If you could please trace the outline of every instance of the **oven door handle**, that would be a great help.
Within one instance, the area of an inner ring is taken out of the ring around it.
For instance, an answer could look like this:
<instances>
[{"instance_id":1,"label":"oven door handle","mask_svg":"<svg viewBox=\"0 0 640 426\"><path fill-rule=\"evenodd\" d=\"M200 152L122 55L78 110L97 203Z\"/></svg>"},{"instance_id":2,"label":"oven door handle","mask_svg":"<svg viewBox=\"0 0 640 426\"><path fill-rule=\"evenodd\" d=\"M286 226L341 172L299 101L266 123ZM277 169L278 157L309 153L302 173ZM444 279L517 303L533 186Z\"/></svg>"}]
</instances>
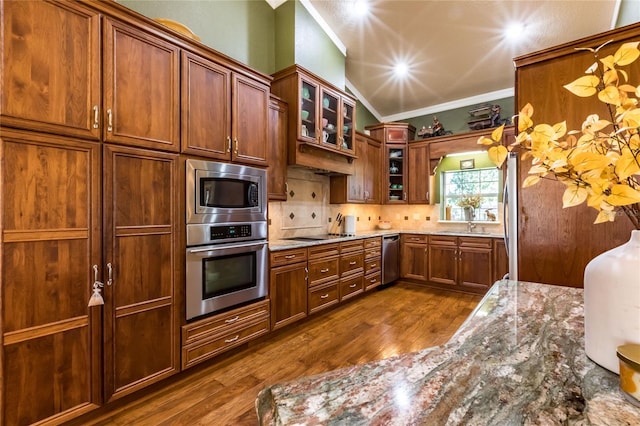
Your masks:
<instances>
[{"instance_id":1,"label":"oven door handle","mask_svg":"<svg viewBox=\"0 0 640 426\"><path fill-rule=\"evenodd\" d=\"M233 244L226 244L210 246L196 248L187 250L189 254L194 254L198 253L207 252L240 248L258 247L267 245L266 241L261 242L256 242Z\"/></svg>"}]
</instances>

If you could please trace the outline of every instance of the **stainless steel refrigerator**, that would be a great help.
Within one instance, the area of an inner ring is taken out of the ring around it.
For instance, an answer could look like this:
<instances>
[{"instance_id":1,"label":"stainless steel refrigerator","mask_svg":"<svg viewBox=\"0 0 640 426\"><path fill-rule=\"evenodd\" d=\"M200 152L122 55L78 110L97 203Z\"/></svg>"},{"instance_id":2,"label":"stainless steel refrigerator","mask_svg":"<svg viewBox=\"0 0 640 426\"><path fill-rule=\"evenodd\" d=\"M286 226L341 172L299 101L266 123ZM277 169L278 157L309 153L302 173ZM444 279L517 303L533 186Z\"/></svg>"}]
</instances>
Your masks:
<instances>
[{"instance_id":1,"label":"stainless steel refrigerator","mask_svg":"<svg viewBox=\"0 0 640 426\"><path fill-rule=\"evenodd\" d=\"M505 245L507 250L509 269L506 278L513 280L518 280L518 188L519 184L518 173L518 161L517 154L513 152L509 152L506 163L506 177L503 190L503 221Z\"/></svg>"}]
</instances>

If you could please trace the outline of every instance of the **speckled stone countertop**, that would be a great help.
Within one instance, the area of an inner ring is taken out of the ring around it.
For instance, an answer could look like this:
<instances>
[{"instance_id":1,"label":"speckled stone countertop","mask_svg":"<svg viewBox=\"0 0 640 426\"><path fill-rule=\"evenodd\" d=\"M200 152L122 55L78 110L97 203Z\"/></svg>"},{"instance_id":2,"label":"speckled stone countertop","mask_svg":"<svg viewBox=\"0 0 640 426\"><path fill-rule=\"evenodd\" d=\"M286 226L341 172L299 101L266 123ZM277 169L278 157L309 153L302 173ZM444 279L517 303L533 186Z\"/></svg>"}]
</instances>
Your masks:
<instances>
[{"instance_id":1,"label":"speckled stone countertop","mask_svg":"<svg viewBox=\"0 0 640 426\"><path fill-rule=\"evenodd\" d=\"M619 389L619 376L600 367L588 359L584 353L583 330L583 295L580 289L506 280L497 282L490 290L473 313L445 345L272 386L261 391L255 402L260 425L547 425L640 425L640 409L627 402Z\"/></svg>"},{"instance_id":2,"label":"speckled stone countertop","mask_svg":"<svg viewBox=\"0 0 640 426\"><path fill-rule=\"evenodd\" d=\"M357 239L362 239L379 236L390 235L397 235L405 233L427 235L461 236L468 237L503 238L503 235L495 233L479 232L449 231L424 231L402 230L375 230L373 231L359 232L356 236L335 236L329 239L308 240L307 237L293 237L286 239L269 239L269 250L274 251L304 247L315 246L329 243L347 241Z\"/></svg>"}]
</instances>

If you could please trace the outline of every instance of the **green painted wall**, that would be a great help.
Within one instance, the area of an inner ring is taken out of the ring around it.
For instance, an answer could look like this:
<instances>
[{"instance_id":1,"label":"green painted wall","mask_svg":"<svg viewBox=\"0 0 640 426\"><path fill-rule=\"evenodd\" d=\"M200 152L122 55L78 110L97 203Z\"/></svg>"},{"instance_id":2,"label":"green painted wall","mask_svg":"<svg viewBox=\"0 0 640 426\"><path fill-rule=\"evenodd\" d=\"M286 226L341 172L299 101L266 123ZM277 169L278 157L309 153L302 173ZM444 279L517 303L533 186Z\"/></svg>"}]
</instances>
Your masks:
<instances>
[{"instance_id":1,"label":"green painted wall","mask_svg":"<svg viewBox=\"0 0 640 426\"><path fill-rule=\"evenodd\" d=\"M407 122L416 127L416 138L419 139L417 133L423 126L427 127L433 124L433 116L437 116L439 121L443 124L445 130L450 131L454 134L469 132L470 130L467 122L470 118L468 111L480 105L471 105L469 106L416 117L401 121ZM514 114L514 97L507 98L486 102L490 104L497 104L501 106L501 119L511 119Z\"/></svg>"},{"instance_id":2,"label":"green painted wall","mask_svg":"<svg viewBox=\"0 0 640 426\"><path fill-rule=\"evenodd\" d=\"M321 28L302 4L296 0L287 0L295 3L295 62L310 71L341 89L345 89L345 57Z\"/></svg>"},{"instance_id":3,"label":"green painted wall","mask_svg":"<svg viewBox=\"0 0 640 426\"><path fill-rule=\"evenodd\" d=\"M265 0L192 0L188 1L172 0L149 1L137 0L116 0L121 4L150 18L165 18L175 20L187 26L201 38L202 43L255 69L268 74L275 72L275 13Z\"/></svg>"},{"instance_id":4,"label":"green painted wall","mask_svg":"<svg viewBox=\"0 0 640 426\"><path fill-rule=\"evenodd\" d=\"M287 1L275 10L275 70L281 70L295 63L295 1Z\"/></svg>"}]
</instances>

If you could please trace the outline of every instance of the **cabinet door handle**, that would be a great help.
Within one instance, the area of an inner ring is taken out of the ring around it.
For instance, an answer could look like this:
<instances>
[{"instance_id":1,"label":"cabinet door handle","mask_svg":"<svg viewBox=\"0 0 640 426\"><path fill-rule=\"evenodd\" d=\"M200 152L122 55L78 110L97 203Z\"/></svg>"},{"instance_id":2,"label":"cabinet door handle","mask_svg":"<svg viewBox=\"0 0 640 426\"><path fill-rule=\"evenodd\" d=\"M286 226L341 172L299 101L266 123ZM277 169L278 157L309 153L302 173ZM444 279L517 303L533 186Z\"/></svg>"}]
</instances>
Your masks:
<instances>
[{"instance_id":1,"label":"cabinet door handle","mask_svg":"<svg viewBox=\"0 0 640 426\"><path fill-rule=\"evenodd\" d=\"M111 285L113 284L113 269L114 269L111 263L107 263L108 277L106 284L110 286Z\"/></svg>"},{"instance_id":2,"label":"cabinet door handle","mask_svg":"<svg viewBox=\"0 0 640 426\"><path fill-rule=\"evenodd\" d=\"M230 153L231 151L232 146L232 142L230 136L227 136L227 147L228 145L227 149L227 153Z\"/></svg>"},{"instance_id":3,"label":"cabinet door handle","mask_svg":"<svg viewBox=\"0 0 640 426\"><path fill-rule=\"evenodd\" d=\"M96 105L94 106L93 107L93 111L94 117L93 128L96 129L99 127L99 109L97 105Z\"/></svg>"},{"instance_id":4,"label":"cabinet door handle","mask_svg":"<svg viewBox=\"0 0 640 426\"><path fill-rule=\"evenodd\" d=\"M235 146L234 150L234 154L237 155L238 153L238 141L236 137L234 137L234 146Z\"/></svg>"},{"instance_id":5,"label":"cabinet door handle","mask_svg":"<svg viewBox=\"0 0 640 426\"><path fill-rule=\"evenodd\" d=\"M324 268L326 269L321 269L320 271L321 273L325 273L329 271L329 268Z\"/></svg>"},{"instance_id":6,"label":"cabinet door handle","mask_svg":"<svg viewBox=\"0 0 640 426\"><path fill-rule=\"evenodd\" d=\"M429 202L429 193L427 190L426 195L426 201Z\"/></svg>"},{"instance_id":7,"label":"cabinet door handle","mask_svg":"<svg viewBox=\"0 0 640 426\"><path fill-rule=\"evenodd\" d=\"M407 193L405 192L403 192L403 200L405 200L406 202L407 197Z\"/></svg>"},{"instance_id":8,"label":"cabinet door handle","mask_svg":"<svg viewBox=\"0 0 640 426\"><path fill-rule=\"evenodd\" d=\"M308 281L308 272L309 272L307 267L305 267L305 281Z\"/></svg>"},{"instance_id":9,"label":"cabinet door handle","mask_svg":"<svg viewBox=\"0 0 640 426\"><path fill-rule=\"evenodd\" d=\"M233 318L225 320L225 323L230 324L234 323L239 320L239 316L236 316Z\"/></svg>"},{"instance_id":10,"label":"cabinet door handle","mask_svg":"<svg viewBox=\"0 0 640 426\"><path fill-rule=\"evenodd\" d=\"M292 259L296 257L296 255L294 254L290 255L285 255L285 259Z\"/></svg>"},{"instance_id":11,"label":"cabinet door handle","mask_svg":"<svg viewBox=\"0 0 640 426\"><path fill-rule=\"evenodd\" d=\"M320 296L321 299L325 299L329 297L329 294L325 294Z\"/></svg>"},{"instance_id":12,"label":"cabinet door handle","mask_svg":"<svg viewBox=\"0 0 640 426\"><path fill-rule=\"evenodd\" d=\"M357 262L356 261L352 261L350 262L349 263L350 266L356 265Z\"/></svg>"},{"instance_id":13,"label":"cabinet door handle","mask_svg":"<svg viewBox=\"0 0 640 426\"><path fill-rule=\"evenodd\" d=\"M113 114L112 109L107 109L108 126L107 129L108 132L112 132L113 130Z\"/></svg>"},{"instance_id":14,"label":"cabinet door handle","mask_svg":"<svg viewBox=\"0 0 640 426\"><path fill-rule=\"evenodd\" d=\"M229 339L225 339L225 343L231 343L237 341L239 339L239 335L237 335L233 338Z\"/></svg>"}]
</instances>

